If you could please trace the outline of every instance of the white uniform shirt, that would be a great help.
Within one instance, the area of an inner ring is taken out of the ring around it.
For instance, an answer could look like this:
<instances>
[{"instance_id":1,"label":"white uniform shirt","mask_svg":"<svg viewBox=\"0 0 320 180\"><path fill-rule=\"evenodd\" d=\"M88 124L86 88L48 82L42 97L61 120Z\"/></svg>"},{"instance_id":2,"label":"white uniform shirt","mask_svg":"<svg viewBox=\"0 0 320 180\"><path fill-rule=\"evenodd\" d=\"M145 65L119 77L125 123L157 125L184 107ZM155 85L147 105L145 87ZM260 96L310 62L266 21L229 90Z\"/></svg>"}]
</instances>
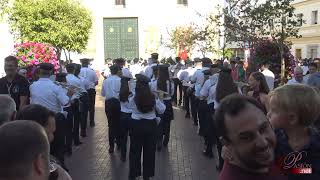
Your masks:
<instances>
[{"instance_id":1,"label":"white uniform shirt","mask_svg":"<svg viewBox=\"0 0 320 180\"><path fill-rule=\"evenodd\" d=\"M85 78L84 78L79 76L78 78L79 78L81 83L81 87L84 91L85 93L88 88L89 90L90 84Z\"/></svg>"},{"instance_id":2,"label":"white uniform shirt","mask_svg":"<svg viewBox=\"0 0 320 180\"><path fill-rule=\"evenodd\" d=\"M262 75L263 73L266 79L267 85L268 83L269 90L273 90L274 88L274 84L275 76L273 72L268 69L264 69L262 72Z\"/></svg>"},{"instance_id":3,"label":"white uniform shirt","mask_svg":"<svg viewBox=\"0 0 320 180\"><path fill-rule=\"evenodd\" d=\"M138 120L145 119L152 120L156 119L156 110L158 114L163 114L166 108L166 107L162 101L158 99L156 99L155 109L147 113L143 113L139 111L136 105L134 99L134 95L133 97L129 98L129 105L131 109L132 113L131 117L132 117L133 120Z\"/></svg>"},{"instance_id":4,"label":"white uniform shirt","mask_svg":"<svg viewBox=\"0 0 320 180\"><path fill-rule=\"evenodd\" d=\"M204 70L208 70L210 68L206 67L201 68L203 69L197 69L194 74L191 78L191 81L194 82L195 82L195 95L196 97L200 97L200 91L205 79L203 72Z\"/></svg>"},{"instance_id":5,"label":"white uniform shirt","mask_svg":"<svg viewBox=\"0 0 320 180\"><path fill-rule=\"evenodd\" d=\"M184 69L179 71L177 75L179 80L182 81L182 85L185 86L191 87L190 86L192 85L190 84L191 78L194 74L196 70L195 68L187 68L189 69Z\"/></svg>"},{"instance_id":6,"label":"white uniform shirt","mask_svg":"<svg viewBox=\"0 0 320 180\"><path fill-rule=\"evenodd\" d=\"M133 78L132 74L131 73L128 68L122 68L122 76L125 77L129 78Z\"/></svg>"},{"instance_id":7,"label":"white uniform shirt","mask_svg":"<svg viewBox=\"0 0 320 180\"><path fill-rule=\"evenodd\" d=\"M215 98L215 92L211 92L210 91L211 87L216 85L218 81L219 74L218 73L213 75L207 80L206 80L203 86L200 91L200 97L208 98L207 99L207 103L209 104L213 102L215 102ZM212 93L213 93L214 93L213 95Z\"/></svg>"},{"instance_id":8,"label":"white uniform shirt","mask_svg":"<svg viewBox=\"0 0 320 180\"><path fill-rule=\"evenodd\" d=\"M132 64L134 65L130 66L130 69L129 69L133 77L135 77L136 74L143 74L143 67L141 65L137 64Z\"/></svg>"},{"instance_id":9,"label":"white uniform shirt","mask_svg":"<svg viewBox=\"0 0 320 180\"><path fill-rule=\"evenodd\" d=\"M119 96L121 84L121 79L120 77L116 75L113 75L108 78L104 80L102 87L101 94L107 100L114 98L119 99Z\"/></svg>"},{"instance_id":10,"label":"white uniform shirt","mask_svg":"<svg viewBox=\"0 0 320 180\"><path fill-rule=\"evenodd\" d=\"M67 74L66 78L67 82L67 84L77 87L77 88L81 88L81 80L79 78L72 74Z\"/></svg>"},{"instance_id":11,"label":"white uniform shirt","mask_svg":"<svg viewBox=\"0 0 320 180\"><path fill-rule=\"evenodd\" d=\"M171 91L170 88L170 81L167 81L167 91L165 92L168 92L168 94L164 95L164 99L162 100L171 100L171 98L174 94L174 84L175 83L171 82ZM149 83L151 91L156 95L157 93L158 95L158 91L157 80L153 80L155 81L152 81ZM169 92L170 92L172 93L169 94Z\"/></svg>"},{"instance_id":12,"label":"white uniform shirt","mask_svg":"<svg viewBox=\"0 0 320 180\"><path fill-rule=\"evenodd\" d=\"M146 67L145 71L145 75L151 79L153 75L153 71L152 67L158 65L155 63L152 64Z\"/></svg>"},{"instance_id":13,"label":"white uniform shirt","mask_svg":"<svg viewBox=\"0 0 320 180\"><path fill-rule=\"evenodd\" d=\"M63 106L68 104L69 102L69 98L67 95L65 90L61 87L57 85L48 78L40 78L39 80L30 85L30 88L31 104L38 104L43 106L54 112L62 112Z\"/></svg>"},{"instance_id":14,"label":"white uniform shirt","mask_svg":"<svg viewBox=\"0 0 320 180\"><path fill-rule=\"evenodd\" d=\"M132 113L132 111L130 107L129 101L123 102L120 101L121 108L121 112L128 113Z\"/></svg>"},{"instance_id":15,"label":"white uniform shirt","mask_svg":"<svg viewBox=\"0 0 320 180\"><path fill-rule=\"evenodd\" d=\"M95 84L98 82L98 78L94 70L91 69L87 67L82 67L79 75L80 76L86 79L90 84L89 89L95 89L95 85L96 86Z\"/></svg>"}]
</instances>

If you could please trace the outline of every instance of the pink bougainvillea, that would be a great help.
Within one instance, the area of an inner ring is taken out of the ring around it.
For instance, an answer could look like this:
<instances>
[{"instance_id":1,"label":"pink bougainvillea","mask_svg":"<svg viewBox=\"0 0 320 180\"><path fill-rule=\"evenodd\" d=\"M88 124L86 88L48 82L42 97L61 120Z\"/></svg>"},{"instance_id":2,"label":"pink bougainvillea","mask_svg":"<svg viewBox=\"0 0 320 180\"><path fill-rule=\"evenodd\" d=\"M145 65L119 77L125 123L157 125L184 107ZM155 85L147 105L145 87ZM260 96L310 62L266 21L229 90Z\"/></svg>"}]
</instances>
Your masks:
<instances>
[{"instance_id":1,"label":"pink bougainvillea","mask_svg":"<svg viewBox=\"0 0 320 180\"><path fill-rule=\"evenodd\" d=\"M57 55L56 55L54 47L48 44L36 42L26 42L14 45L15 51L14 50L14 55L18 58L20 67L26 67L35 66L41 63L50 63L54 65L55 71L59 69L59 65Z\"/></svg>"}]
</instances>

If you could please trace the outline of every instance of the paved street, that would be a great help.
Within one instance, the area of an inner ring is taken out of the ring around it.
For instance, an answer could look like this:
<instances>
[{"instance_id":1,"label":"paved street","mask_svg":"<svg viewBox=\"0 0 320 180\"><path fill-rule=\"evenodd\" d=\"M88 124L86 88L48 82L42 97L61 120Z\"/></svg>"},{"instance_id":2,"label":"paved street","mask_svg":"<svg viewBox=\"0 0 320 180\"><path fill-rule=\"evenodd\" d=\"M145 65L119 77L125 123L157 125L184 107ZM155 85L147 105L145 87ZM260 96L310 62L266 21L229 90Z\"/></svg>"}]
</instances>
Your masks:
<instances>
[{"instance_id":1,"label":"paved street","mask_svg":"<svg viewBox=\"0 0 320 180\"><path fill-rule=\"evenodd\" d=\"M192 125L192 120L184 118L184 114L182 110L175 108L175 119L172 123L171 139L167 149L164 149L160 152L156 152L156 174L154 179L159 180L217 180L217 173L215 169L215 159L208 159L202 156L201 152L204 148L197 133L197 128ZM100 90L97 90L96 115L96 127L89 129L87 138L81 140L85 143L75 150L71 158L67 158L67 165L70 169L70 173L74 180L128 180L128 159L124 164L120 159L120 153L116 152L111 155L108 152L108 133L107 122L104 110L103 100L99 93Z\"/></svg>"}]
</instances>

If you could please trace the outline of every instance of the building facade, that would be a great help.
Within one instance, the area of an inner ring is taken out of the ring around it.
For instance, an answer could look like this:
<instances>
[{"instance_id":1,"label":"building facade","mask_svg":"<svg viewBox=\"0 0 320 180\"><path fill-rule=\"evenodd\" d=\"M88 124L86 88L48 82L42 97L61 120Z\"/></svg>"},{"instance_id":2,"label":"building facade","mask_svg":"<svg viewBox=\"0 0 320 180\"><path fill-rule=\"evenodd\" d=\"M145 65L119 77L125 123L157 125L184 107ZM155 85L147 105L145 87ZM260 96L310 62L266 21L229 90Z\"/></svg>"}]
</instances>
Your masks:
<instances>
[{"instance_id":1,"label":"building facade","mask_svg":"<svg viewBox=\"0 0 320 180\"><path fill-rule=\"evenodd\" d=\"M132 59L136 57L149 58L152 52L157 52L163 57L175 56L176 52L167 48L171 31L178 26L190 25L190 23L194 23L200 26L205 23L205 15L212 14L216 10L216 6L224 2L224 0L201 0L201 4L199 0L78 0L91 12L93 19L93 24L87 48L81 55L77 54L71 54L71 58L77 62L79 58L84 57L94 58L93 67L96 69L103 67L106 59L111 58L111 59L121 57ZM13 48L14 42L8 25L4 21L0 25L0 36L1 40L0 45L0 53L1 59L13 52ZM202 52L194 52L193 56L202 56ZM2 61L0 61L0 66L3 67ZM1 67L0 73L3 74Z\"/></svg>"},{"instance_id":2,"label":"building facade","mask_svg":"<svg viewBox=\"0 0 320 180\"><path fill-rule=\"evenodd\" d=\"M296 14L302 19L301 22L301 28L299 33L302 37L303 38L295 39L291 39L291 40L293 44L292 48L292 52L296 59L313 58L320 58L320 0L297 0L292 4L296 9ZM306 21L304 22L304 24L302 20Z\"/></svg>"},{"instance_id":3,"label":"building facade","mask_svg":"<svg viewBox=\"0 0 320 180\"><path fill-rule=\"evenodd\" d=\"M166 48L169 40L171 30L178 26L188 25L193 22L200 25L204 22L205 18L200 16L209 14L215 11L217 5L223 1L211 0L201 0L200 4L198 0L83 0L82 3L91 10L93 17L93 27L86 53L95 59L93 64L99 67L104 63L105 59L110 58L123 57L129 59L136 57L148 58L152 52L157 52L163 57L174 56L176 52ZM197 55L197 53L192 54Z\"/></svg>"}]
</instances>

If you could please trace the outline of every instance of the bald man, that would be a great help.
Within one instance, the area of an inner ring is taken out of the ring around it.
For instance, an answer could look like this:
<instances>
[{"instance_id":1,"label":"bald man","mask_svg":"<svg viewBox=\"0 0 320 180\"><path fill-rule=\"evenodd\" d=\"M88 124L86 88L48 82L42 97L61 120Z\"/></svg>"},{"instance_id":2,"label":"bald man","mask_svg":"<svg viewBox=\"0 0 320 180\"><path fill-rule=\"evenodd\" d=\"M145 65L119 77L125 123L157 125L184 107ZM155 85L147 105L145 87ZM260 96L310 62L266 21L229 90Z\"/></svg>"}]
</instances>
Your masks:
<instances>
[{"instance_id":1,"label":"bald man","mask_svg":"<svg viewBox=\"0 0 320 180\"><path fill-rule=\"evenodd\" d=\"M303 75L303 71L302 67L298 66L296 68L295 66L294 73L294 77L286 83L289 84L307 84L307 83Z\"/></svg>"},{"instance_id":2,"label":"bald man","mask_svg":"<svg viewBox=\"0 0 320 180\"><path fill-rule=\"evenodd\" d=\"M16 105L14 100L8 95L0 95L0 125L1 125L7 122L11 121L15 119L16 111Z\"/></svg>"}]
</instances>

